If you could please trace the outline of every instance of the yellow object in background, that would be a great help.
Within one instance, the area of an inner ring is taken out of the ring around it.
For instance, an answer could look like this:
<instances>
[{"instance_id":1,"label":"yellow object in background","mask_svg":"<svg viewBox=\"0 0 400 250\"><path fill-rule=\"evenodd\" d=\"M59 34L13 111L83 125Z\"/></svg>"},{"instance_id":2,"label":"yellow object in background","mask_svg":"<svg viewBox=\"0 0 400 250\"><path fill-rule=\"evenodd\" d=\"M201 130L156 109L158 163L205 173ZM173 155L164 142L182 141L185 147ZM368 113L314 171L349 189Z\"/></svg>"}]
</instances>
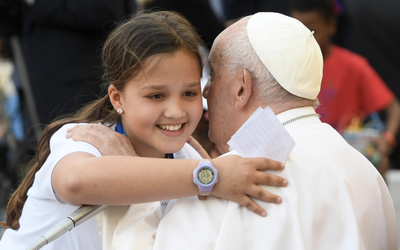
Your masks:
<instances>
[{"instance_id":1,"label":"yellow object in background","mask_svg":"<svg viewBox=\"0 0 400 250\"><path fill-rule=\"evenodd\" d=\"M342 131L342 135L345 140L352 146L364 155L374 166L378 166L381 160L381 156L380 153L373 142L373 138L377 138L380 137L382 132L379 126L378 127L370 126L363 126L363 124L360 117L354 117L349 125L346 129Z\"/></svg>"}]
</instances>

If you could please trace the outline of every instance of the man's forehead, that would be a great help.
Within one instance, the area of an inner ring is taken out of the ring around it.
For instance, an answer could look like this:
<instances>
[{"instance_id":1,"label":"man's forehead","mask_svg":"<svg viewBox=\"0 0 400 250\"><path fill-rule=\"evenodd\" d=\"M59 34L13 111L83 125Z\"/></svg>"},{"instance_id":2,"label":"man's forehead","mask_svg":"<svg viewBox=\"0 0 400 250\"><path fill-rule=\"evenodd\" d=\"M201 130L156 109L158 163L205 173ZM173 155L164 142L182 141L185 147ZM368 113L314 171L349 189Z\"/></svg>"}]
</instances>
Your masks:
<instances>
[{"instance_id":1,"label":"man's forehead","mask_svg":"<svg viewBox=\"0 0 400 250\"><path fill-rule=\"evenodd\" d=\"M209 59L211 58L214 53L215 55L215 51L217 51L219 46L220 46L220 42L222 33L218 35L215 39L210 50Z\"/></svg>"},{"instance_id":2,"label":"man's forehead","mask_svg":"<svg viewBox=\"0 0 400 250\"><path fill-rule=\"evenodd\" d=\"M209 61L211 61L211 59L212 55L216 60L217 57L214 55L218 55L219 60L222 56L221 52L222 50L226 46L230 46L229 42L228 41L234 38L238 32L246 26L248 22L250 17L244 17L227 28L220 33L215 39L210 52Z\"/></svg>"},{"instance_id":3,"label":"man's forehead","mask_svg":"<svg viewBox=\"0 0 400 250\"><path fill-rule=\"evenodd\" d=\"M218 39L218 36L217 38L214 42L212 46L212 48L209 55L209 61L208 59L211 69L215 68L219 64L222 57L221 50L221 44Z\"/></svg>"}]
</instances>

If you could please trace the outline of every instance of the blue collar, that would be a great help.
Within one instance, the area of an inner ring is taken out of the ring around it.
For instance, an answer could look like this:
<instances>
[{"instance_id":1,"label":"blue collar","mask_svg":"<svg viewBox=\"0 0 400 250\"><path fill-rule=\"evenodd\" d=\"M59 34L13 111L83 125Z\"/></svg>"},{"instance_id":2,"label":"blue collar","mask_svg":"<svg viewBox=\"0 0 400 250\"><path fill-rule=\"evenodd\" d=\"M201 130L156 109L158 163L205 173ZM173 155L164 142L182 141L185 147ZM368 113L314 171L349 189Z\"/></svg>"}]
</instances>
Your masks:
<instances>
[{"instance_id":1,"label":"blue collar","mask_svg":"<svg viewBox=\"0 0 400 250\"><path fill-rule=\"evenodd\" d=\"M116 128L116 132L120 133L126 136L127 136L123 127L121 120L118 120ZM166 153L166 158L173 159L174 159L174 155L171 153L167 154Z\"/></svg>"},{"instance_id":2,"label":"blue collar","mask_svg":"<svg viewBox=\"0 0 400 250\"><path fill-rule=\"evenodd\" d=\"M116 132L120 133L126 136L127 136L123 127L121 120L118 120L116 128Z\"/></svg>"}]
</instances>

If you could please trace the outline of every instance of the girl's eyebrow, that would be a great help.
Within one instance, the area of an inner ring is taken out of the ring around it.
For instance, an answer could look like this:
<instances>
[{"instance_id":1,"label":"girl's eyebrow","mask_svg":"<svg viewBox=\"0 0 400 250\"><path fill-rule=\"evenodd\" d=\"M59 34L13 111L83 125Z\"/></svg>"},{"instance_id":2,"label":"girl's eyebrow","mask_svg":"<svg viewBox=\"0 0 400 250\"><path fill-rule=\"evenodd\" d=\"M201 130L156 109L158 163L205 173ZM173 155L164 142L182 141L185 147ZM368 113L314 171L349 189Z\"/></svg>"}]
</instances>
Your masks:
<instances>
[{"instance_id":1,"label":"girl's eyebrow","mask_svg":"<svg viewBox=\"0 0 400 250\"><path fill-rule=\"evenodd\" d=\"M196 82L190 83L186 86L190 88L192 87L196 87L199 83L200 85L200 81L198 82Z\"/></svg>"},{"instance_id":2,"label":"girl's eyebrow","mask_svg":"<svg viewBox=\"0 0 400 250\"><path fill-rule=\"evenodd\" d=\"M164 85L147 85L143 87L141 88L143 89L164 89L167 87Z\"/></svg>"},{"instance_id":3,"label":"girl's eyebrow","mask_svg":"<svg viewBox=\"0 0 400 250\"><path fill-rule=\"evenodd\" d=\"M165 85L145 85L147 86L143 86L142 89L155 89L159 90L160 89L164 89L168 87ZM186 84L184 85L189 88L196 87L199 83L200 85L200 80L199 82L195 82Z\"/></svg>"}]
</instances>

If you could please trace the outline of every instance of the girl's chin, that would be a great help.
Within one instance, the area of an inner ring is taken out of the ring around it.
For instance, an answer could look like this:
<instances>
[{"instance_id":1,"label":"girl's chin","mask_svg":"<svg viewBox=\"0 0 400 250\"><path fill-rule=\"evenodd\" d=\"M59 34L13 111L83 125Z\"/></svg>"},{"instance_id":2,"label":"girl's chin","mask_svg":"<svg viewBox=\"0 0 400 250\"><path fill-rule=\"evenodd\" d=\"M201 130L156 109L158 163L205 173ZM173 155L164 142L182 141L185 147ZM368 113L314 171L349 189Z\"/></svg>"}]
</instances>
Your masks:
<instances>
[{"instance_id":1,"label":"girl's chin","mask_svg":"<svg viewBox=\"0 0 400 250\"><path fill-rule=\"evenodd\" d=\"M165 152L165 154L174 153L176 153L180 151L184 147L185 143L185 141L181 143L172 143L168 145L167 144L165 148L164 146L161 152Z\"/></svg>"}]
</instances>

